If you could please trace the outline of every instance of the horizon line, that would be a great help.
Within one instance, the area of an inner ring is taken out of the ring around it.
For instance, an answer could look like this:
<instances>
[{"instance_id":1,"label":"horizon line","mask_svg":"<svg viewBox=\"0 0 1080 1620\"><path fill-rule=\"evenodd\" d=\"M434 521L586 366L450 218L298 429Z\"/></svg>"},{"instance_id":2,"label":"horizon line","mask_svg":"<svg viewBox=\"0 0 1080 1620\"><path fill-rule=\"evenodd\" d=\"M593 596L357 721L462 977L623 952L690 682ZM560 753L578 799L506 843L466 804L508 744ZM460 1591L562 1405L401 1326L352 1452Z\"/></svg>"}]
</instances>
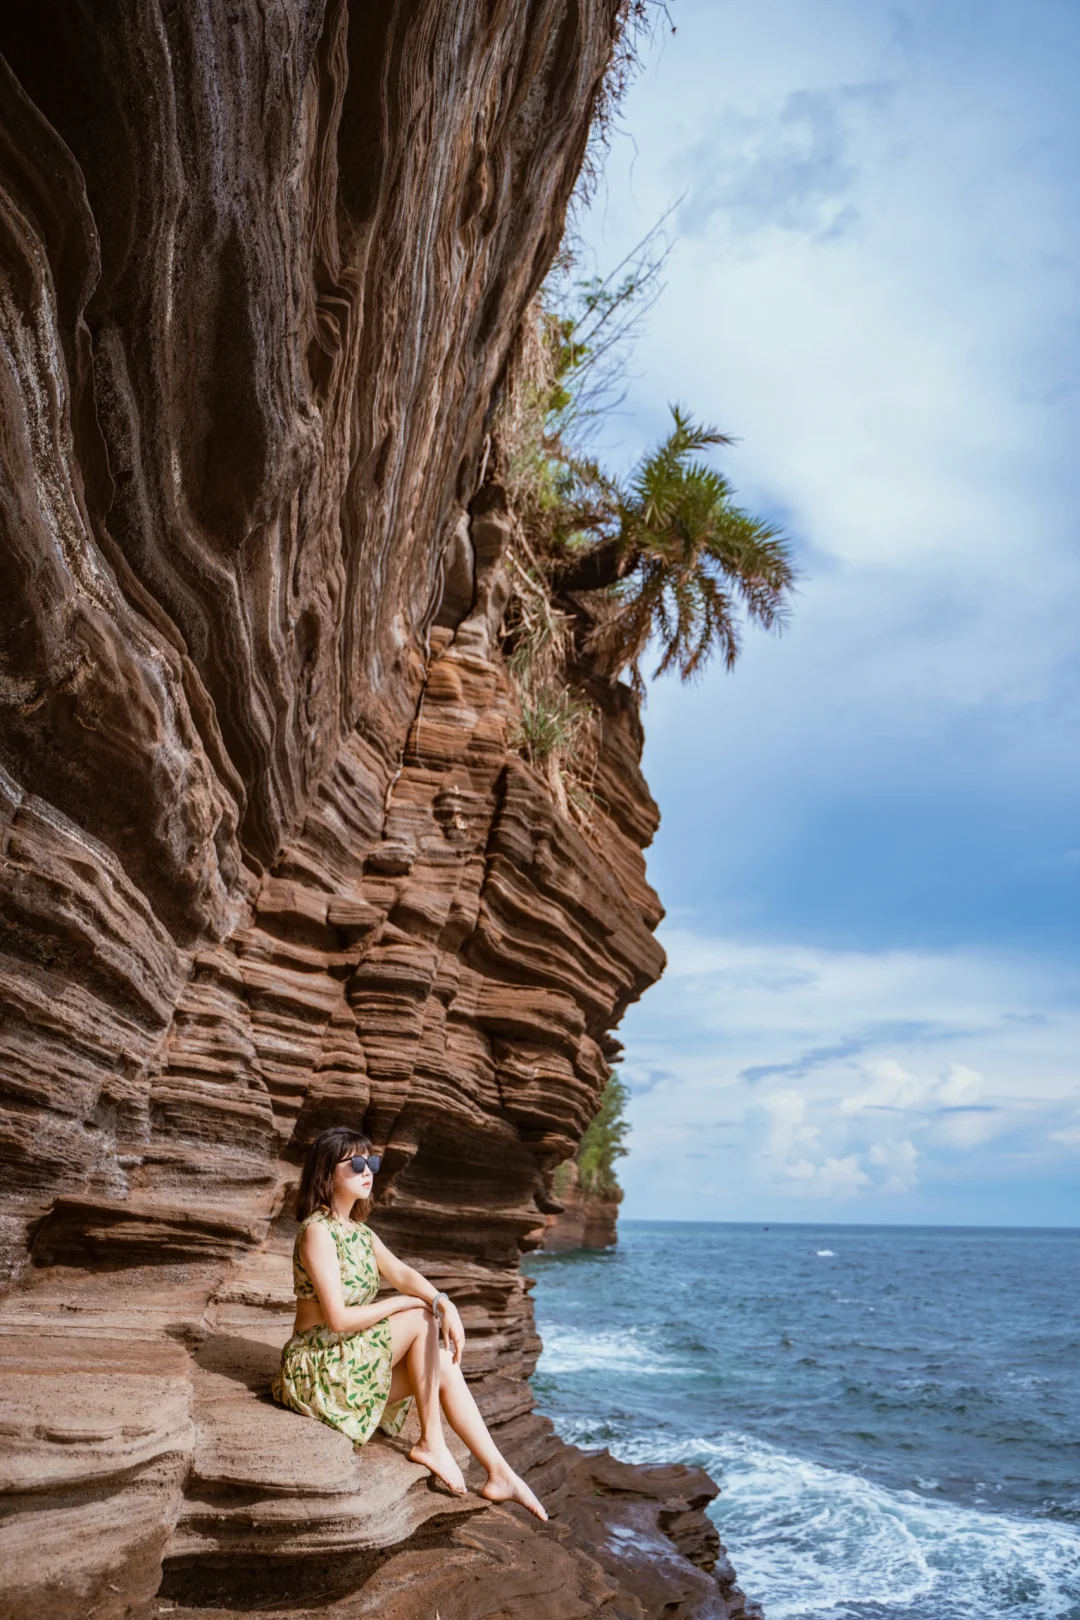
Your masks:
<instances>
[{"instance_id":1,"label":"horizon line","mask_svg":"<svg viewBox=\"0 0 1080 1620\"><path fill-rule=\"evenodd\" d=\"M764 1228L781 1227L804 1228L836 1227L853 1230L917 1230L1026 1232L1031 1231L1068 1233L1080 1235L1080 1225L1055 1225L1043 1223L904 1222L900 1221L863 1222L827 1220L810 1221L774 1220L725 1220L694 1218L638 1217L620 1217L617 1225L644 1224L732 1226Z\"/></svg>"}]
</instances>

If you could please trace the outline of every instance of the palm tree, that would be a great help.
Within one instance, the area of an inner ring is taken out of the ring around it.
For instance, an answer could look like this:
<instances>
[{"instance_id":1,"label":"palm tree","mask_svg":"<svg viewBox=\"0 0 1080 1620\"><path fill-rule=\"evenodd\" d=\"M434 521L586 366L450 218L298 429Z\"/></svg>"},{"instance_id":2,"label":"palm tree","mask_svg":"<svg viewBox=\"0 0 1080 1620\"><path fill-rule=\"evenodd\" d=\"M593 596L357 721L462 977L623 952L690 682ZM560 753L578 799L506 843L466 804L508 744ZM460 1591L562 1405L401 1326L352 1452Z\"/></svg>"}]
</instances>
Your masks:
<instances>
[{"instance_id":1,"label":"palm tree","mask_svg":"<svg viewBox=\"0 0 1080 1620\"><path fill-rule=\"evenodd\" d=\"M715 428L698 425L676 405L673 432L639 465L625 489L607 476L593 461L577 460L567 463L566 520L554 583L559 594L588 592L588 612L593 621L586 643L603 672L613 676L628 668L636 692L645 690L640 664L654 638L660 654L655 677L675 669L683 680L692 679L716 653L730 670L741 648L741 615L766 629L781 628L787 620L795 577L787 543L779 530L735 506L727 479L697 457L704 448L732 443Z\"/></svg>"}]
</instances>

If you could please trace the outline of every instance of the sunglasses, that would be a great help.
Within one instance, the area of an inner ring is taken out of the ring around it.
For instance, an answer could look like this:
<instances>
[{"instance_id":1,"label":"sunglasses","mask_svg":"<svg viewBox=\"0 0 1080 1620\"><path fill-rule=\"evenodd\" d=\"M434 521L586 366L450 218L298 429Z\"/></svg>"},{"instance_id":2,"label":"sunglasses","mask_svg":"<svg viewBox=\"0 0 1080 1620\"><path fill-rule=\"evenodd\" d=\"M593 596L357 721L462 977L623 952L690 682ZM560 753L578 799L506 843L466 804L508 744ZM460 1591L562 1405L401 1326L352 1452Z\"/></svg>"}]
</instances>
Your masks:
<instances>
[{"instance_id":1,"label":"sunglasses","mask_svg":"<svg viewBox=\"0 0 1080 1620\"><path fill-rule=\"evenodd\" d=\"M370 1169L372 1173L378 1172L381 1166L382 1159L381 1155L374 1154L368 1156L358 1155L342 1161L350 1164L353 1173L360 1174L366 1169Z\"/></svg>"}]
</instances>

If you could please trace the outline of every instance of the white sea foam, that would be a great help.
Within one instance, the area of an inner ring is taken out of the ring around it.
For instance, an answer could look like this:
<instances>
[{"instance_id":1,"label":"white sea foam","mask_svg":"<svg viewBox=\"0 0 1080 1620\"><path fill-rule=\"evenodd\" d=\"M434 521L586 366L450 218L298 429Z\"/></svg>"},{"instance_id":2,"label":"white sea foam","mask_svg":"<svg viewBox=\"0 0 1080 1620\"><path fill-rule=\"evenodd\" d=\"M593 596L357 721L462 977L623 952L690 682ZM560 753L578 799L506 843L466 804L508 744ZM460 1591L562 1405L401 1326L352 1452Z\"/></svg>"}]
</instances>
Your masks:
<instances>
[{"instance_id":1,"label":"white sea foam","mask_svg":"<svg viewBox=\"0 0 1080 1620\"><path fill-rule=\"evenodd\" d=\"M610 1330L582 1331L561 1327L543 1329L544 1348L537 1372L542 1376L609 1368L623 1374L668 1374L680 1365L674 1358L658 1353L638 1331L632 1329L615 1332Z\"/></svg>"},{"instance_id":2,"label":"white sea foam","mask_svg":"<svg viewBox=\"0 0 1080 1620\"><path fill-rule=\"evenodd\" d=\"M826 1257L830 1258L835 1257L835 1252L830 1249L824 1249L816 1251L816 1256L824 1258Z\"/></svg>"},{"instance_id":3,"label":"white sea foam","mask_svg":"<svg viewBox=\"0 0 1080 1620\"><path fill-rule=\"evenodd\" d=\"M716 1440L696 1439L678 1447L683 1460L702 1463L722 1482L723 1492L714 1513L745 1590L762 1602L770 1620L852 1620L870 1614L956 1620L1069 1620L1080 1615L1080 1531L1049 1520L1027 1520L925 1498L914 1492L890 1491L853 1474L811 1463L744 1435L728 1434ZM630 1461L671 1460L672 1435L658 1434L616 1446L619 1455Z\"/></svg>"}]
</instances>

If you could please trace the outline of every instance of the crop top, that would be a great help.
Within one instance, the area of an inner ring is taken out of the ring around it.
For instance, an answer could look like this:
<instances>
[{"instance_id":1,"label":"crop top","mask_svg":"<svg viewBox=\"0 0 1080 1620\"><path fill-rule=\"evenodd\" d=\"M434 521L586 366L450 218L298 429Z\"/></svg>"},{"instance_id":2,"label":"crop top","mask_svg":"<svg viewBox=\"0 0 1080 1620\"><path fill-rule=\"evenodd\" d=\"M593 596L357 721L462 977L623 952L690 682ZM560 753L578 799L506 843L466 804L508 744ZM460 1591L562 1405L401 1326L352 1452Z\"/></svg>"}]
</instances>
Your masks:
<instances>
[{"instance_id":1,"label":"crop top","mask_svg":"<svg viewBox=\"0 0 1080 1620\"><path fill-rule=\"evenodd\" d=\"M300 1257L300 1244L303 1233L312 1222L320 1222L326 1226L333 1237L338 1256L345 1306L365 1305L375 1299L380 1287L380 1275L374 1253L369 1229L363 1224L347 1224L323 1211L316 1211L301 1224L294 1246L293 1257L293 1272L294 1288L297 1299L308 1300L318 1298L315 1287Z\"/></svg>"}]
</instances>

